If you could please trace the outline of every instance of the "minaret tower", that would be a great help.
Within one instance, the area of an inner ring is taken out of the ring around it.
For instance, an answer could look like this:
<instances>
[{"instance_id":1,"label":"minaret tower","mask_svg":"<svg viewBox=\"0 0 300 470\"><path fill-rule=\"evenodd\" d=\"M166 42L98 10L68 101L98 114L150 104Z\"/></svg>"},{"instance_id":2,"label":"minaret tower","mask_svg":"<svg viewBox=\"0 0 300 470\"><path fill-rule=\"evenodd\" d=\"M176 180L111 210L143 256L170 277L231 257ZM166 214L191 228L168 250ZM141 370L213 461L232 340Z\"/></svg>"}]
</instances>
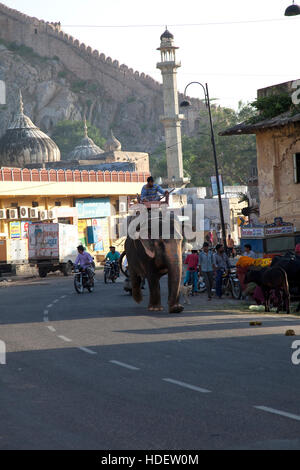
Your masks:
<instances>
[{"instance_id":1,"label":"minaret tower","mask_svg":"<svg viewBox=\"0 0 300 470\"><path fill-rule=\"evenodd\" d=\"M167 163L168 179L165 183L174 186L181 187L189 181L183 177L183 164L182 155L181 132L181 122L184 118L184 115L179 114L177 83L177 70L182 64L176 60L175 50L179 48L174 46L174 37L166 28L165 32L160 37L161 43L158 49L161 53L161 61L157 64L157 68L161 70L163 83L164 115L160 119L164 126L165 130L166 151Z\"/></svg>"}]
</instances>

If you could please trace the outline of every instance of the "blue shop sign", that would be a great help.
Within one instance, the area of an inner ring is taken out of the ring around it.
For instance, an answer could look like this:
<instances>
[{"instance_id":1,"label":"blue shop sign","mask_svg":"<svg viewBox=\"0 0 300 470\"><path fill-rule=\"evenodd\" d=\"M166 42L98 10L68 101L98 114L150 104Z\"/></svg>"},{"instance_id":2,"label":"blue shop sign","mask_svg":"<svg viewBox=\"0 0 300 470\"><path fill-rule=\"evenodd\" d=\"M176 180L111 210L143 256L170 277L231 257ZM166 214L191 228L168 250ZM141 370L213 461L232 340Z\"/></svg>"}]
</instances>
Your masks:
<instances>
[{"instance_id":1,"label":"blue shop sign","mask_svg":"<svg viewBox=\"0 0 300 470\"><path fill-rule=\"evenodd\" d=\"M111 215L110 202L110 198L100 198L96 199L88 198L78 199L75 202L76 207L78 210L78 219L105 217L109 217Z\"/></svg>"}]
</instances>

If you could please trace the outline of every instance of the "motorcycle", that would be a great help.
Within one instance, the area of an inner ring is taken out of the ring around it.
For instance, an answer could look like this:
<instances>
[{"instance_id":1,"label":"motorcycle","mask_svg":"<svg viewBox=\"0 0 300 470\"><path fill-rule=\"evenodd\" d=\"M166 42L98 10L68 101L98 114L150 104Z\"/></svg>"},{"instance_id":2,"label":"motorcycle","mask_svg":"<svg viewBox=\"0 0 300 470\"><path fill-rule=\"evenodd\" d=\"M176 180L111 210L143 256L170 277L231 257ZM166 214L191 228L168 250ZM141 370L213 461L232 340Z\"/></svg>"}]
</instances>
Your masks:
<instances>
[{"instance_id":1,"label":"motorcycle","mask_svg":"<svg viewBox=\"0 0 300 470\"><path fill-rule=\"evenodd\" d=\"M92 277L91 279L87 271L87 270L79 266L75 266L74 269L74 285L75 289L78 294L82 294L84 291L84 289L87 289L89 293L93 292L94 290L94 272Z\"/></svg>"},{"instance_id":2,"label":"motorcycle","mask_svg":"<svg viewBox=\"0 0 300 470\"><path fill-rule=\"evenodd\" d=\"M111 280L113 284L119 276L118 262L116 261L112 261L106 260L104 266L104 281L106 284L110 280Z\"/></svg>"},{"instance_id":3,"label":"motorcycle","mask_svg":"<svg viewBox=\"0 0 300 470\"><path fill-rule=\"evenodd\" d=\"M237 273L236 268L231 268L228 273L227 275L226 272L223 276L222 284L222 288L223 294L227 295L231 294L234 299L238 300L241 298L242 290L239 280L237 277Z\"/></svg>"}]
</instances>

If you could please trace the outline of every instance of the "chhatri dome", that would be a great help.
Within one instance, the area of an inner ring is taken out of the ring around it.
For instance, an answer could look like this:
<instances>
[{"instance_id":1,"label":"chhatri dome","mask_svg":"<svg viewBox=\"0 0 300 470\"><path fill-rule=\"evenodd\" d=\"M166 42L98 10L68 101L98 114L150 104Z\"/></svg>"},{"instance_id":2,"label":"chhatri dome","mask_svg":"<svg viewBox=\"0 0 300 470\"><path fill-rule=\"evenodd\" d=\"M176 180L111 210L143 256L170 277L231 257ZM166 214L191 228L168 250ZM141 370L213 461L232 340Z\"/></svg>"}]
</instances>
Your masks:
<instances>
[{"instance_id":1,"label":"chhatri dome","mask_svg":"<svg viewBox=\"0 0 300 470\"><path fill-rule=\"evenodd\" d=\"M106 142L104 147L106 152L113 151L121 151L122 147L121 143L118 141L114 135L112 129L111 131L111 136Z\"/></svg>"},{"instance_id":2,"label":"chhatri dome","mask_svg":"<svg viewBox=\"0 0 300 470\"><path fill-rule=\"evenodd\" d=\"M0 166L25 167L30 164L41 164L49 162L55 162L60 160L60 151L58 147L52 139L33 124L30 118L24 114L24 109L21 91L20 90L19 111L11 122L4 135L0 140Z\"/></svg>"},{"instance_id":3,"label":"chhatri dome","mask_svg":"<svg viewBox=\"0 0 300 470\"><path fill-rule=\"evenodd\" d=\"M84 137L79 144L79 145L75 147L73 151L72 151L67 155L66 160L87 160L92 159L96 156L105 152L101 148L96 145L92 139L88 137L88 133L86 121L86 118L84 118Z\"/></svg>"}]
</instances>

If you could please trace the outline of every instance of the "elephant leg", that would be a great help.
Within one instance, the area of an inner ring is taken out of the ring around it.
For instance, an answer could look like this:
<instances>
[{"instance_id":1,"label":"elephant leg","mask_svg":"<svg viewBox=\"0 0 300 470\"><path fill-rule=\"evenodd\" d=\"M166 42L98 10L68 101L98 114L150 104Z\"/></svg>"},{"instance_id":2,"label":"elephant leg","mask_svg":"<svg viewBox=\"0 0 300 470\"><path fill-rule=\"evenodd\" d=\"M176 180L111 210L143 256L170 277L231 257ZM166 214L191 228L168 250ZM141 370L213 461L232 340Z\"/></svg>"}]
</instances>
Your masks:
<instances>
[{"instance_id":1,"label":"elephant leg","mask_svg":"<svg viewBox=\"0 0 300 470\"><path fill-rule=\"evenodd\" d=\"M141 303L141 302L143 298L141 288L141 277L139 276L134 272L130 271L130 277L132 289L132 296L136 303Z\"/></svg>"},{"instance_id":2,"label":"elephant leg","mask_svg":"<svg viewBox=\"0 0 300 470\"><path fill-rule=\"evenodd\" d=\"M147 277L149 286L150 296L148 308L149 311L161 311L164 309L161 305L161 301L160 286L159 278L154 274L149 274Z\"/></svg>"}]
</instances>

